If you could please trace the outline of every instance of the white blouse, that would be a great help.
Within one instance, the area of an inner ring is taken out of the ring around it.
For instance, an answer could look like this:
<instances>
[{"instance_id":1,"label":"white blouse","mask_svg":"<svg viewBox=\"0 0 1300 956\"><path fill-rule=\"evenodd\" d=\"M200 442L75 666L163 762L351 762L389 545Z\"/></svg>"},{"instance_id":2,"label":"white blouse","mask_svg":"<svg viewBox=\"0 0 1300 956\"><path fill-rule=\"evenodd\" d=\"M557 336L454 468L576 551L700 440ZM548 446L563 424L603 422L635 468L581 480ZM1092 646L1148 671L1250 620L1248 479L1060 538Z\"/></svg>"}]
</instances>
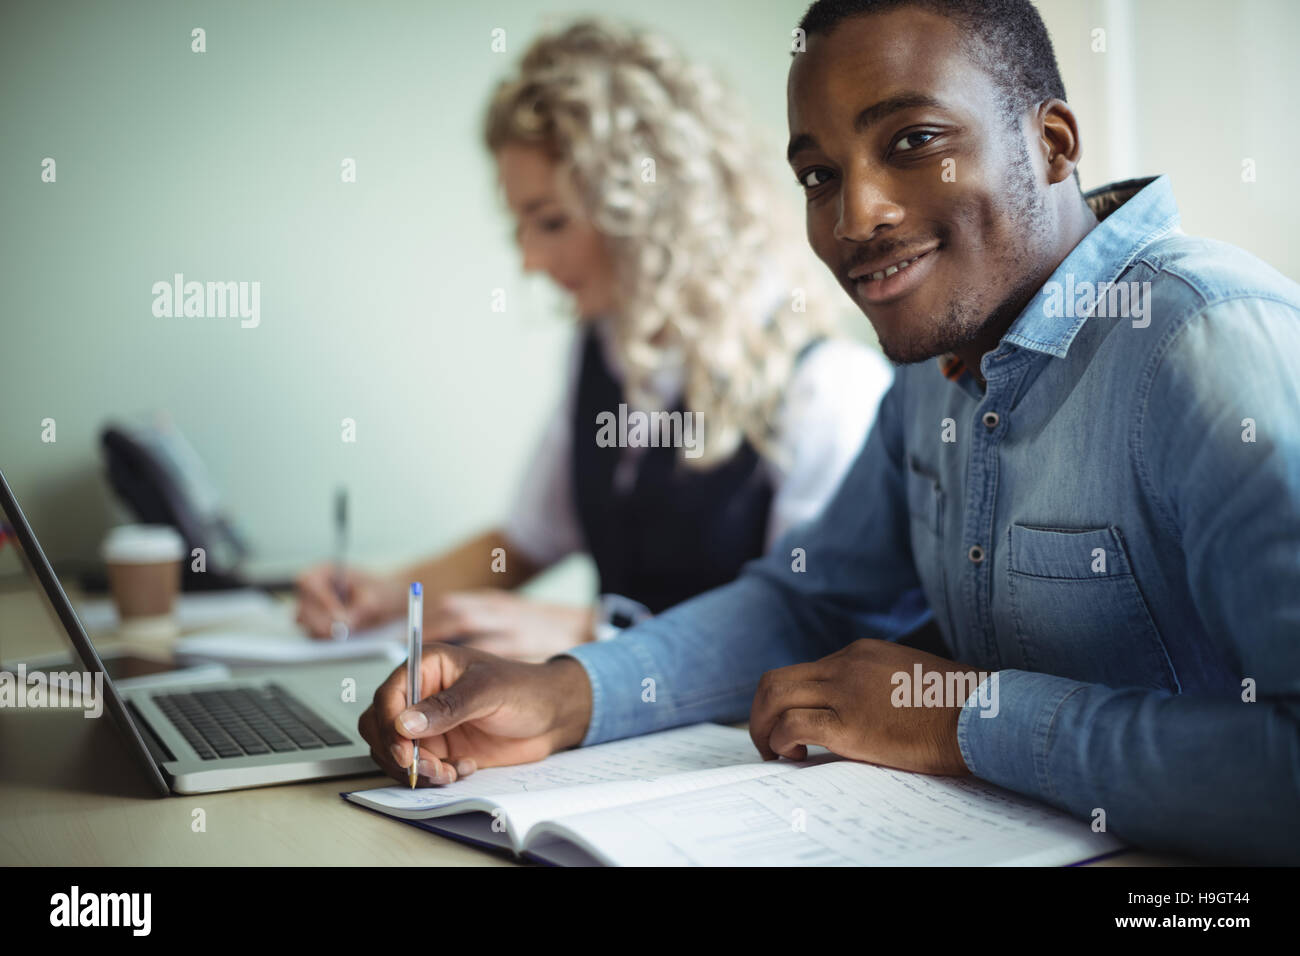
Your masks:
<instances>
[{"instance_id":1,"label":"white blouse","mask_svg":"<svg viewBox=\"0 0 1300 956\"><path fill-rule=\"evenodd\" d=\"M876 350L848 339L827 339L814 346L797 365L777 419L776 442L787 466L765 458L774 489L767 531L767 547L788 529L815 516L833 494L866 440L880 401L892 381L892 367ZM535 565L544 568L586 548L571 491L573 420L583 336L580 331L569 354L566 393L537 445L503 529L504 536ZM681 396L681 371L671 368L653 378L651 386L665 409L675 407ZM603 322L594 326L610 370L618 377L621 369ZM618 471L628 473L644 448L624 447Z\"/></svg>"}]
</instances>

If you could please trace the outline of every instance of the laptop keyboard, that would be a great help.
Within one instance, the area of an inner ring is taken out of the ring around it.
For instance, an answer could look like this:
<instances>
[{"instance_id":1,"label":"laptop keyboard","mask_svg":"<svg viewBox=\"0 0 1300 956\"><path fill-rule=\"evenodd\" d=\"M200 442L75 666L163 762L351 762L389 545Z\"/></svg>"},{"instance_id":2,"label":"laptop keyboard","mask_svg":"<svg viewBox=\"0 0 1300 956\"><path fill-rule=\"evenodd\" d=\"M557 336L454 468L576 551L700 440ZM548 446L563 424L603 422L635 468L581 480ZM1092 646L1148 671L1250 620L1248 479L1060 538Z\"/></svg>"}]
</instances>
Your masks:
<instances>
[{"instance_id":1,"label":"laptop keyboard","mask_svg":"<svg viewBox=\"0 0 1300 956\"><path fill-rule=\"evenodd\" d=\"M283 753L347 745L352 742L280 685L270 683L264 687L154 694L152 700L203 760L274 753Z\"/></svg>"}]
</instances>

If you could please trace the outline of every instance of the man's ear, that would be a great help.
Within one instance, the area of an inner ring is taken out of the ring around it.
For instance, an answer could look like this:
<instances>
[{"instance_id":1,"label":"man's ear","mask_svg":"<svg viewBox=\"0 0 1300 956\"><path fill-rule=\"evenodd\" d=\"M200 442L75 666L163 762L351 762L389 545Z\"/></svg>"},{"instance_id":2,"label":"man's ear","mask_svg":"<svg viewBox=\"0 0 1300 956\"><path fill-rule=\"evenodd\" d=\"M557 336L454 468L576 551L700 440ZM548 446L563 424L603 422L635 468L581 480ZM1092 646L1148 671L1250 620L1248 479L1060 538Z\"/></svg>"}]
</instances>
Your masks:
<instances>
[{"instance_id":1,"label":"man's ear","mask_svg":"<svg viewBox=\"0 0 1300 956\"><path fill-rule=\"evenodd\" d=\"M1050 99L1039 105L1036 115L1036 127L1046 166L1049 184L1059 183L1073 175L1081 155L1081 148L1077 118L1066 102L1059 99Z\"/></svg>"}]
</instances>

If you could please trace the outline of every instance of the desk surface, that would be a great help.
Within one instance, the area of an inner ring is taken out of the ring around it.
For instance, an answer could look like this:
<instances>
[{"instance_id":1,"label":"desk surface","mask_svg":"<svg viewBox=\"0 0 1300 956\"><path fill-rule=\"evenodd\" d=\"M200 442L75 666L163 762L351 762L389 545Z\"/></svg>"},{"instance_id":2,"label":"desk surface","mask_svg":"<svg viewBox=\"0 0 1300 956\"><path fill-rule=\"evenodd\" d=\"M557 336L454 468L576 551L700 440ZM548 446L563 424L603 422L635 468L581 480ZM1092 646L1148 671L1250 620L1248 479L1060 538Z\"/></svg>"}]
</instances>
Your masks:
<instances>
[{"instance_id":1,"label":"desk surface","mask_svg":"<svg viewBox=\"0 0 1300 956\"><path fill-rule=\"evenodd\" d=\"M87 720L78 710L8 710L0 712L0 865L480 865L514 865L511 859L396 823L342 801L340 791L390 785L392 779L380 774L200 795L155 796L111 719ZM0 659L14 659L68 650L60 629L48 620L43 602L29 591L0 591ZM193 831L194 809L204 810L206 832ZM97 648L123 643L117 637L94 635Z\"/></svg>"},{"instance_id":2,"label":"desk surface","mask_svg":"<svg viewBox=\"0 0 1300 956\"><path fill-rule=\"evenodd\" d=\"M0 712L0 865L332 865L515 866L511 859L412 828L347 804L337 795L342 791L387 785L392 781L382 774L211 794L155 797L111 719L87 720L76 710L8 710ZM62 633L48 617L42 600L27 590L0 592L0 659L14 660L67 649ZM1100 865L1162 865L1188 862L1129 851ZM192 830L195 809L204 810L206 832ZM121 642L113 637L95 636L97 648Z\"/></svg>"}]
</instances>

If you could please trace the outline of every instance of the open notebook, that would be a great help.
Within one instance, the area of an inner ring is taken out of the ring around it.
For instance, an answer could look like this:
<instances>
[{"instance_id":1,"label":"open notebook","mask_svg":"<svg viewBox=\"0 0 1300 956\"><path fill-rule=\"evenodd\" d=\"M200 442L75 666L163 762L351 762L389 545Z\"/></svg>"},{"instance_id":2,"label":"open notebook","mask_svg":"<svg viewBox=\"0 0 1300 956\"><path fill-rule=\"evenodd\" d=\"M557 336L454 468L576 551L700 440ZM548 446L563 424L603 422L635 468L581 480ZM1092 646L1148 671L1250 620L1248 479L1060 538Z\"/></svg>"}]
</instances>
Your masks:
<instances>
[{"instance_id":1,"label":"open notebook","mask_svg":"<svg viewBox=\"0 0 1300 956\"><path fill-rule=\"evenodd\" d=\"M1112 853L1123 846L1119 841L1049 807L973 778L942 778L903 772L823 755L804 761L761 762L746 731L710 724L701 724L556 754L534 764L481 770L464 780L439 788L388 787L342 794L347 800L437 833L559 865L1064 865Z\"/></svg>"}]
</instances>

